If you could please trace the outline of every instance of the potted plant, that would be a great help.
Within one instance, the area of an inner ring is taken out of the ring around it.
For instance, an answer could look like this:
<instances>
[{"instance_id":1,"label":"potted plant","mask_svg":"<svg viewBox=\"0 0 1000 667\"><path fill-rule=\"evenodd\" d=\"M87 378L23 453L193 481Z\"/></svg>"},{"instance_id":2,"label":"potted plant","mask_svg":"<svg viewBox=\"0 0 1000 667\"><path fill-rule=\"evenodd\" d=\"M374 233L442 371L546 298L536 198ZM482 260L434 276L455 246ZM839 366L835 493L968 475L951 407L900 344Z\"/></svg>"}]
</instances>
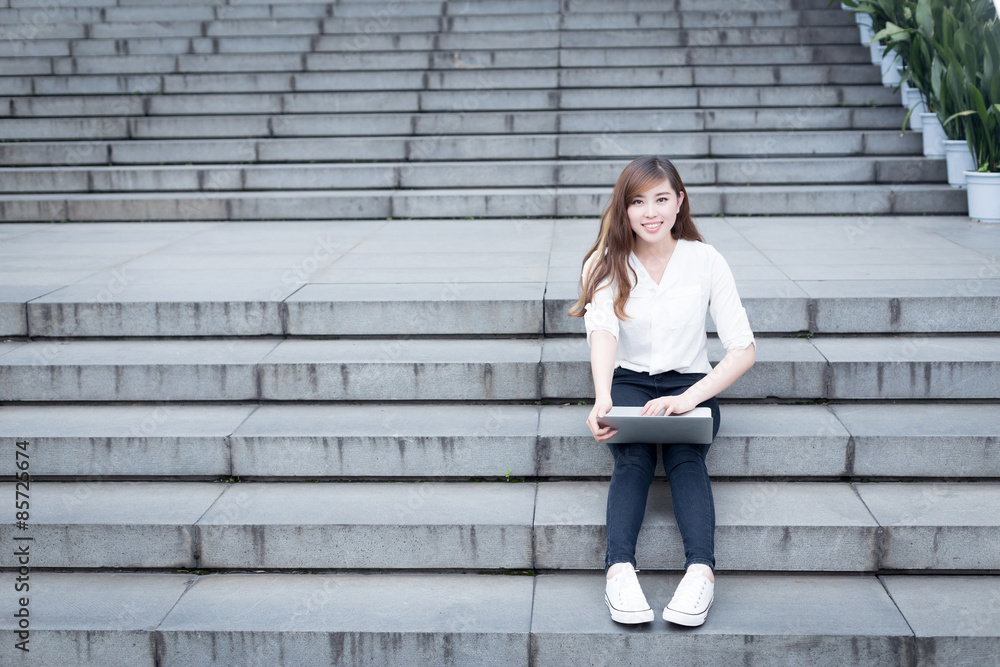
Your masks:
<instances>
[{"instance_id":1,"label":"potted plant","mask_svg":"<svg viewBox=\"0 0 1000 667\"><path fill-rule=\"evenodd\" d=\"M892 49L898 53L904 65L902 80L908 85L910 92L904 92L904 104L909 110L902 124L903 131L909 121L914 130L920 129L923 133L924 156L938 158L945 156L943 142L946 138L937 113L931 82L931 71L935 55L932 42L934 27L931 4L944 8L944 0L893 1L881 0L861 0L870 4L876 15L881 15L881 28L876 31L873 39L887 44L886 50Z\"/></svg>"},{"instance_id":2,"label":"potted plant","mask_svg":"<svg viewBox=\"0 0 1000 667\"><path fill-rule=\"evenodd\" d=\"M995 16L990 0L961 0L954 3L951 10L943 9L934 12L934 18L943 28L935 33L932 41L938 61L932 69L931 82L941 121L948 138L944 143L948 172L948 183L954 186L964 187L966 183L965 172L978 169L973 159L972 118L962 112L975 110L972 88L980 88L989 97L989 86L981 87L977 82L989 57L986 36L986 25Z\"/></svg>"},{"instance_id":3,"label":"potted plant","mask_svg":"<svg viewBox=\"0 0 1000 667\"><path fill-rule=\"evenodd\" d=\"M963 79L962 61L981 62L984 54L981 34L983 25L994 15L990 0L918 0L914 2L902 2L875 37L886 41L901 53L906 66L904 80L919 92L919 100L913 102L910 112L904 120L903 128L914 113L918 113L919 123L914 123L914 130L919 125L923 132L924 155L928 157L945 158L948 164L949 183L954 186L964 186L964 172L972 166L972 157L968 147L968 136L962 124L945 125L945 121L956 113L970 108ZM919 101L926 104L926 111L921 111Z\"/></svg>"},{"instance_id":4,"label":"potted plant","mask_svg":"<svg viewBox=\"0 0 1000 667\"><path fill-rule=\"evenodd\" d=\"M907 0L845 0L844 4L854 9L858 16L864 17L856 20L861 28L862 34L870 37L866 43L871 50L872 63L880 65L883 86L899 86L902 80L900 71L905 65L902 55L882 34L887 26L901 19Z\"/></svg>"},{"instance_id":5,"label":"potted plant","mask_svg":"<svg viewBox=\"0 0 1000 667\"><path fill-rule=\"evenodd\" d=\"M984 222L1000 222L1000 27L995 10L988 0L984 0L992 14L985 22L973 21L978 31L972 44L965 44L961 50L957 50L942 83L950 89L956 86L955 97L962 97L969 102L968 107L953 114L944 121L946 126L956 125L961 128L973 156L976 169L965 171L970 218ZM977 54L977 46L981 47L983 56L979 58Z\"/></svg>"},{"instance_id":6,"label":"potted plant","mask_svg":"<svg viewBox=\"0 0 1000 667\"><path fill-rule=\"evenodd\" d=\"M997 9L990 0L842 0L852 10L870 15L874 36L871 43L884 44L883 58L890 50L899 54L904 65L903 80L919 92L928 112L922 115L925 156L945 157L944 141L949 141L950 183L956 183L956 171L967 179L970 217L981 221L1000 222L1000 25L997 20ZM903 128L918 106L914 103L903 123ZM968 169L956 168L963 159Z\"/></svg>"},{"instance_id":7,"label":"potted plant","mask_svg":"<svg viewBox=\"0 0 1000 667\"><path fill-rule=\"evenodd\" d=\"M923 130L923 119L928 119L929 125L924 132L924 155L931 157L944 157L944 151L941 142L945 137L933 112L934 103L931 99L930 70L933 53L930 43L930 29L923 33L918 28L918 5L923 4L922 11L929 16L929 4L926 0L922 3L911 0L844 0L871 26L874 32L869 44L872 51L873 64L881 64L883 83L897 84L901 91L903 106L909 110L903 122L904 131L908 122L914 130ZM896 65L900 65L901 73L897 74Z\"/></svg>"}]
</instances>

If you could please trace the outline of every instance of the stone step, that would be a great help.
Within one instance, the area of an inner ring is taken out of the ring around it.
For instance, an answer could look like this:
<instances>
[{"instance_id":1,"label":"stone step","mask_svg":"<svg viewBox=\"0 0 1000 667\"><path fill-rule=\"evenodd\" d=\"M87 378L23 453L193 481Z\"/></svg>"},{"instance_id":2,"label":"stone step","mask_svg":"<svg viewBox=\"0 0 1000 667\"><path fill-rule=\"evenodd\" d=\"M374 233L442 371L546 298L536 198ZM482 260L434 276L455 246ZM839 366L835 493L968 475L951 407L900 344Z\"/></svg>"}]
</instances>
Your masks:
<instances>
[{"instance_id":1,"label":"stone step","mask_svg":"<svg viewBox=\"0 0 1000 667\"><path fill-rule=\"evenodd\" d=\"M582 162L541 160L505 162L501 165L490 162L449 162L427 163L385 162L367 164L233 165L93 167L0 167L0 193L136 192L313 189L320 190L406 188L456 188L570 186L602 187L614 182L628 161L597 160ZM680 159L673 162L686 175L685 186L708 185L875 183L925 182L939 183L947 177L945 160L901 156L829 158L819 161L812 158L768 158L749 164L743 159Z\"/></svg>"},{"instance_id":2,"label":"stone step","mask_svg":"<svg viewBox=\"0 0 1000 667\"><path fill-rule=\"evenodd\" d=\"M765 339L757 345L757 363L741 380L720 395L729 398L805 397L837 399L947 399L1000 397L989 376L1000 368L1000 340L993 337L911 336L879 337L823 336L810 339ZM542 397L583 398L593 395L586 341L572 339L546 340L542 353L543 374L541 391ZM717 341L709 340L709 355L713 363L724 355Z\"/></svg>"},{"instance_id":3,"label":"stone step","mask_svg":"<svg viewBox=\"0 0 1000 667\"><path fill-rule=\"evenodd\" d=\"M2 195L0 199L0 217L9 222L98 221L150 221L338 219L534 218L588 216L601 208L608 194L606 189L559 187L540 188L451 189L339 191L298 190L243 192L237 191L209 191L189 194L145 193ZM817 214L882 215L912 213L946 215L964 215L968 209L965 190L944 185L891 184L885 185L792 185L691 187L687 192L697 198L700 215L806 215Z\"/></svg>"},{"instance_id":4,"label":"stone step","mask_svg":"<svg viewBox=\"0 0 1000 667\"><path fill-rule=\"evenodd\" d=\"M262 3L231 5L216 3L187 7L183 13L186 20L282 19L301 18L361 17L386 16L397 17L448 16L448 6L440 2L406 2L393 6L391 10L383 9L381 14L365 3L306 3L293 5ZM54 23L75 22L94 23L109 22L172 21L179 15L175 6L164 3L143 3L139 6L48 7L43 15L44 21ZM557 3L532 4L524 2L467 4L466 14L481 14L536 13L540 15L558 14L560 9ZM29 23L40 14L36 9L16 8L0 10L0 23Z\"/></svg>"},{"instance_id":5,"label":"stone step","mask_svg":"<svg viewBox=\"0 0 1000 667\"><path fill-rule=\"evenodd\" d=\"M172 254L142 257L123 265L119 254L105 259L103 267L93 256L62 257L63 268L81 271L79 284L16 292L9 288L0 292L1 335L40 338L108 337L261 336L504 335L581 334L582 321L566 314L577 298L576 282L504 282L504 274L519 280L544 280L545 273L575 275L579 266L545 266L544 255L432 253L407 261L397 256L340 258L323 282L302 285L298 279L321 263L310 256L280 255L272 262ZM906 286L882 285L883 293L859 291L846 281L784 281L754 278L775 266L751 264L734 267L752 329L758 333L862 334L909 333L976 333L994 331L1000 326L1000 289L994 282L975 293L960 293L963 284L975 279L952 278L897 297ZM208 279L210 270L219 276L278 268L287 261L278 289L271 283L255 285L232 282L207 289L204 285L183 282L184 273L194 270ZM482 283L459 283L457 277L470 273L478 262L489 263L492 275L477 274ZM395 283L414 271L426 282ZM5 259L9 270L19 270L23 260ZM364 265L378 276L355 273ZM709 317L705 326L710 333L717 330Z\"/></svg>"},{"instance_id":6,"label":"stone step","mask_svg":"<svg viewBox=\"0 0 1000 667\"><path fill-rule=\"evenodd\" d=\"M296 38L318 36L340 38L331 41L358 51L380 49L386 36L407 36L407 46L423 44L443 49L433 35L485 34L494 37L507 33L537 32L546 34L542 41L531 48L597 46L630 46L624 38L625 31L644 39L651 35L650 46L696 46L756 44L815 45L838 44L858 49L858 31L853 22L829 21L827 16L813 16L814 25L801 25L795 13L780 13L760 16L745 13L729 21L719 19L717 15L703 13L683 21L673 13L643 14L624 12L601 14L520 14L406 17L400 16L377 19L358 17L334 18L228 18L216 20L203 15L201 21L169 21L177 16L175 7L165 7L166 16L145 21L88 19L85 14L64 23L17 25L0 19L0 25L10 34L32 31L35 38L74 47L92 40L191 40L192 44L207 46L205 38L284 38L290 48ZM131 9L112 8L101 12L106 15ZM7 51L14 56L25 55L12 46ZM476 47L466 39L458 38L457 44ZM198 12L213 13L210 7L200 7ZM213 44L210 52L218 52Z\"/></svg>"},{"instance_id":7,"label":"stone step","mask_svg":"<svg viewBox=\"0 0 1000 667\"><path fill-rule=\"evenodd\" d=\"M723 0L706 0L702 2L691 0L618 0L617 6L634 11L661 10L698 10L715 11L729 9L729 4ZM762 9L821 9L830 10L830 5L822 0L761 0L757 5ZM95 7L145 5L153 5L162 4L163 0L62 0L61 5L73 7ZM540 0L539 5L547 7L551 7L551 11L593 11L602 7L606 7L606 3L595 0L576 0L569 8L561 8L559 4L553 4L553 0ZM327 4L330 0L305 0L301 2L290 0L247 0L240 5L266 5L273 6L290 5ZM492 7L492 3L481 0L447 0L439 4L443 7L442 12L457 13L470 4ZM48 7L46 0L3 0L6 7ZM370 6L370 0L343 0L337 4L356 4L360 7ZM177 5L203 4L202 0L178 0ZM222 0L212 0L211 4L217 4Z\"/></svg>"},{"instance_id":8,"label":"stone step","mask_svg":"<svg viewBox=\"0 0 1000 667\"><path fill-rule=\"evenodd\" d=\"M201 137L210 140L230 138L334 137L341 136L436 136L439 140L464 135L575 134L597 134L589 138L595 152L630 133L707 131L711 143L713 131L741 132L754 131L756 139L768 132L782 131L783 144L796 135L787 133L792 119L787 109L722 109L636 110L624 111L610 118L605 112L571 111L480 112L467 114L427 113L253 115L233 116L183 116L112 118L32 118L0 119L0 131L11 140L32 143L26 147L11 143L0 145L0 152L9 163L40 164L45 158L30 156L62 147L65 154L72 150L76 157L68 162L74 166L101 157L100 164L109 164L115 139L158 139L159 145L170 145L168 140ZM906 111L899 107L813 108L807 116L797 116L793 126L796 131L821 130L825 133L852 128L858 133L899 129ZM44 143L53 140L76 140L96 135L102 138L86 141L86 148L62 141L54 147ZM878 136L881 151L889 150L891 134ZM866 144L851 142L857 153ZM773 153L776 143L772 138L768 146ZM425 157L415 153L416 158L431 159L433 151ZM919 135L913 145L920 145Z\"/></svg>"},{"instance_id":9,"label":"stone step","mask_svg":"<svg viewBox=\"0 0 1000 667\"><path fill-rule=\"evenodd\" d=\"M8 224L0 227L0 335L24 337L473 335L492 336L582 335L582 321L566 314L576 298L580 266L596 232L595 209L581 220L408 220L163 223ZM1000 275L987 230L960 218L908 217L767 217L723 219L698 215L697 228L729 261L756 333L909 333L992 332L1000 329Z\"/></svg>"},{"instance_id":10,"label":"stone step","mask_svg":"<svg viewBox=\"0 0 1000 667\"><path fill-rule=\"evenodd\" d=\"M381 49L351 50L320 38L302 38L302 44L285 43L277 38L229 38L220 45L212 42L212 52L196 46L176 45L177 54L145 54L141 51L167 47L152 46L135 47L139 54L120 53L88 55L88 49L71 49L54 44L47 49L44 42L2 59L5 72L66 75L127 74L148 76L174 73L223 72L399 70L444 70L470 68L521 67L641 67L645 68L735 66L823 65L851 67L867 72L873 69L867 49L842 46L721 45L707 46L650 47L637 52L614 46L604 47L583 46L572 48L540 47L537 43L519 44L510 38L499 39L476 33L459 40L458 35L449 40L447 34L435 43L421 44L410 41L393 49L390 44L380 45Z\"/></svg>"},{"instance_id":11,"label":"stone step","mask_svg":"<svg viewBox=\"0 0 1000 667\"><path fill-rule=\"evenodd\" d=\"M993 577L886 576L875 579L821 575L788 576L732 575L718 580L713 608L705 625L691 633L659 620L660 610L669 600L680 577L645 573L638 576L658 619L639 632L611 621L599 604L603 582L586 580L586 575L544 575L537 577L532 615L531 664L614 664L625 650L636 664L656 663L733 665L737 664L884 665L933 664L973 664L994 647L998 616L994 595L979 588L994 585ZM970 595L969 608L974 619L969 626L958 620L962 614L964 593ZM940 596L942 613L936 614L925 605L927 595ZM753 622L755 630L745 629L744 622Z\"/></svg>"},{"instance_id":12,"label":"stone step","mask_svg":"<svg viewBox=\"0 0 1000 667\"><path fill-rule=\"evenodd\" d=\"M254 400L293 401L380 401L405 400L488 401L585 400L593 395L588 348L583 339L511 340L437 339L388 339L279 340L216 339L210 340L79 340L44 342L0 342L0 401L231 401ZM919 336L877 337L825 336L813 338L766 338L759 343L756 364L740 381L719 395L727 399L1000 399L994 378L1000 367L1000 338L992 336ZM717 363L724 354L720 343L709 340L709 359Z\"/></svg>"},{"instance_id":13,"label":"stone step","mask_svg":"<svg viewBox=\"0 0 1000 667\"><path fill-rule=\"evenodd\" d=\"M359 483L37 482L31 485L30 530L33 568L365 569L603 569L607 482L483 483ZM717 568L721 571L869 572L903 570L986 571L1000 569L996 541L1000 536L1000 483L717 482L712 485L715 500ZM666 481L653 484L636 555L643 569L682 569L684 560ZM12 551L0 554L2 568L18 566ZM13 482L0 484L4 492L13 496ZM15 526L13 506L4 525Z\"/></svg>"},{"instance_id":14,"label":"stone step","mask_svg":"<svg viewBox=\"0 0 1000 667\"><path fill-rule=\"evenodd\" d=\"M443 134L431 131L417 136L270 138L175 140L137 139L120 141L22 142L0 143L0 164L6 166L95 165L168 165L244 163L271 163L407 161L411 163L465 160L472 161L538 160L568 158L595 160L612 158L631 159L635 154L665 152L673 159L708 157L753 157L745 171L772 158L799 156L841 157L846 156L919 156L922 149L922 133L908 132L901 136L898 130L742 131L617 132L612 125L603 131L530 134ZM82 129L103 127L104 120L93 118L93 122L75 121ZM297 130L305 134L317 121L306 118ZM111 119L111 126L128 131L123 119ZM289 121L290 132L297 132L294 120ZM353 116L345 130L356 127ZM580 118L581 124L590 122L590 118ZM34 127L44 121L30 120ZM184 119L170 119L180 125Z\"/></svg>"},{"instance_id":15,"label":"stone step","mask_svg":"<svg viewBox=\"0 0 1000 667\"><path fill-rule=\"evenodd\" d=\"M440 31L436 29L445 19L405 20L410 30L391 31L382 27L384 21L365 19L361 30L356 29L358 21L331 20L323 33L319 21L290 21L254 22L260 33L203 35L211 22L202 23L203 29L191 35L157 35L141 34L113 37L94 35L77 38L78 30L63 30L59 25L12 26L5 29L11 36L30 38L30 43L7 42L0 52L0 56L14 57L45 56L178 55L200 53L290 53L314 51L354 52L358 55L383 51L412 51L499 48L551 49L608 46L630 47L626 32L659 45L722 46L720 34L751 45L770 38L801 47L807 39L790 42L781 33L815 36L818 47L835 42L854 52L867 51L857 42L857 30L852 19L828 12L728 12L724 20L716 13L692 12L680 14L618 13L590 17L608 25L600 30L558 30L553 17L536 17L532 25L515 31L490 30ZM579 25L580 21L569 16L562 21ZM428 32L413 31L414 24L426 27ZM830 30L833 38L822 36L820 29ZM268 25L280 26L281 30L267 30ZM755 37L749 30L758 31Z\"/></svg>"},{"instance_id":16,"label":"stone step","mask_svg":"<svg viewBox=\"0 0 1000 667\"><path fill-rule=\"evenodd\" d=\"M611 622L602 599L604 583L599 573L494 576L482 574L303 574L81 573L32 571L30 653L13 657L12 664L88 667L96 656L108 667L152 667L159 664L190 664L193 655L204 665L420 664L427 665L551 665L612 663L626 650L639 663L697 661L701 664L751 664L755 661L843 667L988 664L995 652L1000 619L993 594L999 578L986 575L913 575L745 574L720 576L709 621L692 634L658 619L642 632ZM640 573L645 594L658 614L680 580L680 573ZM17 627L17 599L7 595L0 620L4 650L13 653ZM13 590L17 573L0 573L2 585Z\"/></svg>"},{"instance_id":17,"label":"stone step","mask_svg":"<svg viewBox=\"0 0 1000 667\"><path fill-rule=\"evenodd\" d=\"M788 43L838 43L859 48L857 28L847 24L806 27L792 26L748 28L727 26L724 20L692 21L701 25L685 29L674 15L664 13L644 15L625 12L609 20L607 14L523 14L428 16L383 16L374 21L371 17L295 18L208 18L209 8L203 8L202 20L150 20L85 21L58 23L33 22L28 25L8 24L7 32L14 38L34 38L52 40L227 37L325 35L335 35L354 40L360 50L370 45L366 35L491 33L495 35L512 32L545 30L551 34L550 42L574 46L585 44L596 46L622 42L624 33L630 31L638 35L655 31L704 31L705 37L684 35L684 39L711 41L713 32L738 35L739 31L760 30L765 41L767 31L782 31L798 37Z\"/></svg>"},{"instance_id":18,"label":"stone step","mask_svg":"<svg viewBox=\"0 0 1000 667\"><path fill-rule=\"evenodd\" d=\"M265 53L352 52L363 62L369 53L378 59L380 51L414 51L470 49L464 56L474 57L477 51L489 48L505 49L522 48L534 50L593 46L597 44L613 44L625 47L632 45L617 29L586 35L584 31L562 32L532 29L507 33L497 32L389 33L379 32L375 22L375 31L367 30L341 35L273 35L201 37L49 38L35 33L32 25L7 28L9 34L31 37L30 41L13 41L0 43L0 57L18 60L30 57L63 56L130 56L238 53ZM728 12L721 22L717 13L692 12L656 16L649 13L635 14L607 14L601 17L602 22L629 26L632 34L656 41L672 38L659 33L667 31L679 32L697 30L699 35L693 40L689 31L685 42L692 47L718 42L721 31L735 38L748 28L771 33L780 27L792 32L816 25L834 31L845 43L856 42L857 32L837 26L854 25L853 19L828 12ZM869 62L852 51L853 62ZM372 22L368 21L364 28L373 28ZM243 9L229 6L230 11Z\"/></svg>"},{"instance_id":19,"label":"stone step","mask_svg":"<svg viewBox=\"0 0 1000 667\"><path fill-rule=\"evenodd\" d=\"M68 405L0 405L0 436L8 441L27 440L31 475L36 480L240 479L254 481L320 479L415 479L608 478L613 464L608 448L595 442L584 424L590 405L420 405L360 404L220 405L202 404ZM731 479L995 479L1000 478L1000 454L996 445L1000 416L994 405L861 403L825 405L733 404L722 405L722 424L709 452L708 467L713 478ZM0 474L17 474L14 456L6 458Z\"/></svg>"},{"instance_id":20,"label":"stone step","mask_svg":"<svg viewBox=\"0 0 1000 667\"><path fill-rule=\"evenodd\" d=\"M293 71L237 74L116 75L0 77L0 94L12 96L106 95L111 94L131 95L139 91L145 94L235 93L260 92L394 90L468 90L480 87L511 89L549 88L574 89L617 87L636 89L667 86L828 85L855 84L882 84L878 68L863 68L847 65L749 66L735 70L731 67L603 68L543 69L536 63L532 68L508 69L423 70L381 71L374 78L371 71L327 72L300 72L298 63Z\"/></svg>"},{"instance_id":21,"label":"stone step","mask_svg":"<svg viewBox=\"0 0 1000 667\"><path fill-rule=\"evenodd\" d=\"M843 571L906 570L990 570L1000 559L991 543L999 529L994 514L1000 507L1000 485L989 483L954 484L892 483L733 482L712 484L716 510L716 553L718 570ZM538 483L534 522L535 567L542 569L588 569L603 568L607 495L605 482ZM656 569L683 568L684 559L666 482L652 486L635 557L641 566Z\"/></svg>"},{"instance_id":22,"label":"stone step","mask_svg":"<svg viewBox=\"0 0 1000 667\"><path fill-rule=\"evenodd\" d=\"M185 20L299 19L348 18L380 19L375 25L384 29L389 26L380 25L388 19L423 17L462 17L490 15L533 15L564 29L592 25L594 13L600 15L609 27L710 27L743 25L747 27L824 25L855 26L852 16L820 9L748 10L729 10L723 18L716 12L689 9L682 13L674 11L664 12L662 4L657 11L614 11L605 4L577 8L577 4L561 7L555 2L540 3L523 0L519 2L469 2L444 5L439 2L405 2L378 10L365 3L348 3L284 4L254 3L203 5L185 8ZM171 21L178 17L176 6L167 4L150 3L139 6L114 6L48 7L40 17L38 10L24 7L0 9L0 25L31 24L41 17L45 24L159 21Z\"/></svg>"},{"instance_id":23,"label":"stone step","mask_svg":"<svg viewBox=\"0 0 1000 667\"><path fill-rule=\"evenodd\" d=\"M859 249L837 254L844 262L854 260L865 280L838 280L834 275L836 269L819 280L798 280L792 285L765 278L760 265L732 265L753 331L760 333L781 333L808 332L812 334L959 333L995 332L1000 328L1000 282L985 283L975 272L982 266L985 275L997 275L1000 271L988 263L968 272L968 278L946 277L948 270L942 266L922 266L910 251L904 250L896 260L888 250ZM571 280L580 267L572 265L567 267L551 267L544 302L544 328L547 335L580 334L582 326L579 319L566 314L578 298L578 283ZM796 262L796 266L782 265L781 271L794 275L800 270L823 273L816 264L806 269L812 253L797 250L780 253L779 259ZM129 330L124 318L115 318L103 326L92 329L94 335L113 335L113 331ZM95 298L95 291L76 291L76 303ZM911 266L913 280L897 280L905 264ZM310 290L330 289L316 286L306 288L291 300L305 299ZM920 272L939 274L939 278L920 280ZM706 326L709 332L717 331L709 316ZM880 268L874 268L880 254L885 262ZM322 326L309 331L313 335L321 335ZM80 318L85 317L85 306L80 302Z\"/></svg>"},{"instance_id":24,"label":"stone step","mask_svg":"<svg viewBox=\"0 0 1000 667\"><path fill-rule=\"evenodd\" d=\"M140 116L218 114L266 114L392 112L428 110L439 112L460 110L471 102L476 110L583 110L607 108L611 99L619 104L618 108L641 109L661 108L802 107L885 105L899 106L898 94L881 85L789 86L747 86L735 87L697 86L642 88L629 88L627 96L618 88L564 89L553 90L546 88L517 89L491 88L486 81L465 89L433 90L402 90L387 96L384 92L366 91L333 92L158 94L153 91L131 96L87 95L65 95L22 97L0 97L0 115L10 118L75 116Z\"/></svg>"},{"instance_id":25,"label":"stone step","mask_svg":"<svg viewBox=\"0 0 1000 667\"><path fill-rule=\"evenodd\" d=\"M797 25L730 27L725 20L711 14L689 22L688 28L672 13L639 14L634 12L576 13L563 15L551 13L433 16L383 16L376 18L361 16L294 18L239 18L239 8L229 17L215 19L213 8L199 7L178 21L174 7L159 9L145 8L141 10L110 8L101 11L109 20L88 21L86 15L78 15L77 20L60 23L31 22L29 26L17 26L9 30L16 35L30 31L36 38L52 40L277 36L300 35L337 35L353 39L359 50L370 46L364 35L388 35L414 33L436 34L484 32L496 34L512 32L545 30L558 38L573 32L597 32L605 30L698 30L696 35L683 35L684 42L711 43L713 34L756 29L763 43L768 43L767 31L780 30L798 37L785 43L801 44L838 43L859 48L857 28L845 23L840 15L830 11L815 27L801 27ZM137 11L161 15L144 19L130 18L122 13ZM585 39L604 43L607 37L589 34Z\"/></svg>"}]
</instances>

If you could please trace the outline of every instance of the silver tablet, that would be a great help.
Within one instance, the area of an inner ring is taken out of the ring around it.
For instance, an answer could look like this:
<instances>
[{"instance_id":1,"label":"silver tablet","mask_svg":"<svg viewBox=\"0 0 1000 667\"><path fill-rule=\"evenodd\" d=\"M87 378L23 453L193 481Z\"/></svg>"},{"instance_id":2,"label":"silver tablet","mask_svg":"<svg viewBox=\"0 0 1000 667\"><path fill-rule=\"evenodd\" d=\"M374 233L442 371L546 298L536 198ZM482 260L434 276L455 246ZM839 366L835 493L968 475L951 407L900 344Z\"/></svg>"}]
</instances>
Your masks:
<instances>
[{"instance_id":1,"label":"silver tablet","mask_svg":"<svg viewBox=\"0 0 1000 667\"><path fill-rule=\"evenodd\" d=\"M710 444L713 439L713 421L710 408L700 406L680 415L658 416L639 416L642 407L612 407L606 417L597 420L600 426L610 426L618 432L605 443L636 443L669 444L681 443L698 444Z\"/></svg>"}]
</instances>

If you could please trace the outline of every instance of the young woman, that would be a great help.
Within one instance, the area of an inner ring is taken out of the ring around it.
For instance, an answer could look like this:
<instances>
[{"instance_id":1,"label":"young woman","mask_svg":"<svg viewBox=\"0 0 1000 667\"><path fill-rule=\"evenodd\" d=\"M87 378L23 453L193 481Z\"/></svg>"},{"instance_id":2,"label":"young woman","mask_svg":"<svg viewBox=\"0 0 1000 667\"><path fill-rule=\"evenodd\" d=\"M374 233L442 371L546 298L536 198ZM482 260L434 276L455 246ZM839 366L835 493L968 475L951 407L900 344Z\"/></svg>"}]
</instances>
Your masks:
<instances>
[{"instance_id":1,"label":"young woman","mask_svg":"<svg viewBox=\"0 0 1000 667\"><path fill-rule=\"evenodd\" d=\"M716 396L747 371L755 362L755 342L730 269L720 253L703 241L692 220L687 194L680 176L670 161L657 157L642 157L631 162L620 175L602 217L599 234L582 267L582 295L569 314L585 318L596 401L586 421L596 440L603 443L615 434L597 423L614 406L643 406L642 415L683 413L701 405L712 409L715 436L721 420ZM608 444L614 459L607 504L606 601L614 621L632 624L652 621L654 617L636 578L635 545L643 518L659 447L671 489L674 512L684 545L686 573L663 613L664 620L692 627L703 623L714 596L714 505L705 459L710 445ZM709 310L727 354L713 370L708 361L705 312Z\"/></svg>"}]
</instances>

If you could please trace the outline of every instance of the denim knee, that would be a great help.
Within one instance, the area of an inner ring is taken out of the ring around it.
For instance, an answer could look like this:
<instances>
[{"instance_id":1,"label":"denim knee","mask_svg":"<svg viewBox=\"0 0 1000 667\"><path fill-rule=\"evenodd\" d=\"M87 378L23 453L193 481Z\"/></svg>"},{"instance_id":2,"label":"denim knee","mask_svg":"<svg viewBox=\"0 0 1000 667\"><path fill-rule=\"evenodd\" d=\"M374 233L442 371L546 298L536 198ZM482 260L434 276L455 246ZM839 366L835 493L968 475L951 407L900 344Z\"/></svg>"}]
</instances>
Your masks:
<instances>
[{"instance_id":1,"label":"denim knee","mask_svg":"<svg viewBox=\"0 0 1000 667\"><path fill-rule=\"evenodd\" d=\"M608 447L613 457L616 469L628 467L635 467L652 477L655 469L657 458L656 446L642 443L630 443L618 444L608 443Z\"/></svg>"},{"instance_id":2,"label":"denim knee","mask_svg":"<svg viewBox=\"0 0 1000 667\"><path fill-rule=\"evenodd\" d=\"M664 445L662 455L665 474L669 478L671 471L678 466L687 463L693 463L701 468L705 468L705 458L710 445L680 444Z\"/></svg>"}]
</instances>

